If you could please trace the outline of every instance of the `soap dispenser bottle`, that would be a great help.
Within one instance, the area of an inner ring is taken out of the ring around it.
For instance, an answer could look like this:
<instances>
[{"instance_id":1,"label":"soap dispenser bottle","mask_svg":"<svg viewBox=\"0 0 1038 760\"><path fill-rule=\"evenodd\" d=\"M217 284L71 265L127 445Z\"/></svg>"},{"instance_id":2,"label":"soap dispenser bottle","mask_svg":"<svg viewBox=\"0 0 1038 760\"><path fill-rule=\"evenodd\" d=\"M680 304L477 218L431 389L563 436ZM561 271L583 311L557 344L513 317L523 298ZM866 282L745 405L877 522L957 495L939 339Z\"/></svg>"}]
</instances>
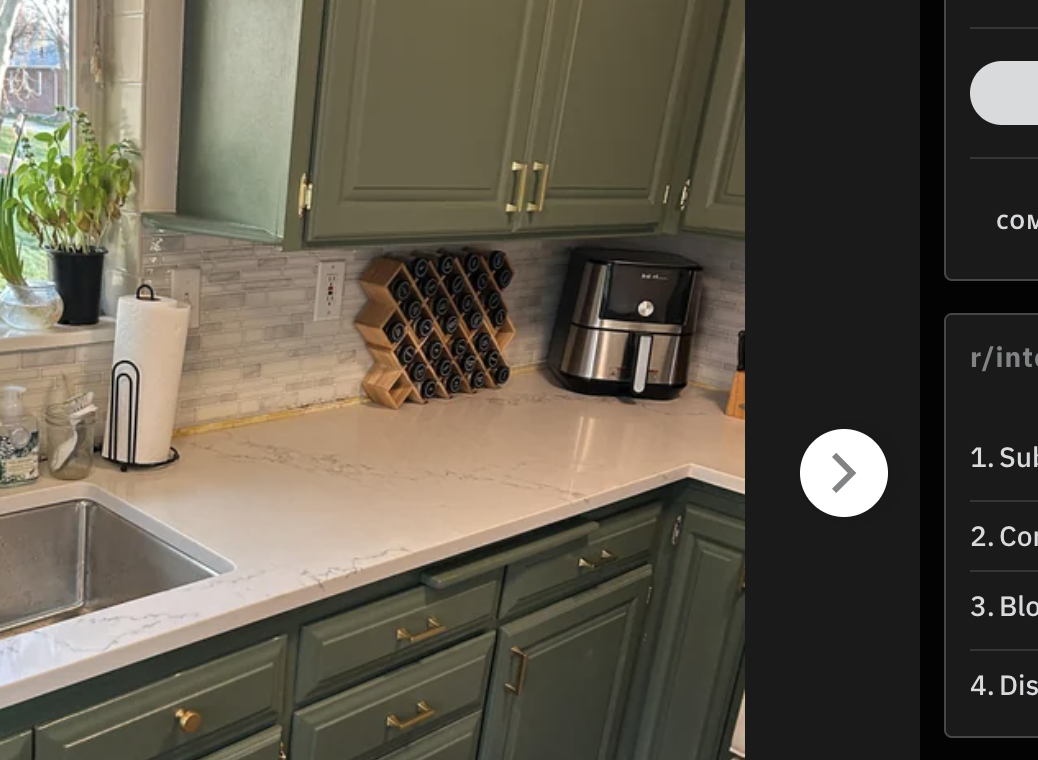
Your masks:
<instances>
[{"instance_id":1,"label":"soap dispenser bottle","mask_svg":"<svg viewBox=\"0 0 1038 760\"><path fill-rule=\"evenodd\" d=\"M22 395L25 391L24 387L9 385L0 390L0 487L7 487L30 484L37 480L39 472L39 430L35 417L25 414Z\"/></svg>"}]
</instances>

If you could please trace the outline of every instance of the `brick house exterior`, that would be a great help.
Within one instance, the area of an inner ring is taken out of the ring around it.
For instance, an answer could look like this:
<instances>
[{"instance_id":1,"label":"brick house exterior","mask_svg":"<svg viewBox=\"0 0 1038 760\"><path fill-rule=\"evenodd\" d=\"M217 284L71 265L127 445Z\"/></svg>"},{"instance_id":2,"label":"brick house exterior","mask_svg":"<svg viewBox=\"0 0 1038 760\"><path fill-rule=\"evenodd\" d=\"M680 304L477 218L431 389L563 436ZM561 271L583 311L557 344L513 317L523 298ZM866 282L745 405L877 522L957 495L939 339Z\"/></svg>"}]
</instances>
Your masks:
<instances>
[{"instance_id":1,"label":"brick house exterior","mask_svg":"<svg viewBox=\"0 0 1038 760\"><path fill-rule=\"evenodd\" d=\"M12 50L10 64L6 73L2 94L2 111L35 115L46 115L53 114L57 105L67 102L67 72L63 69L57 47L51 44L20 50Z\"/></svg>"}]
</instances>

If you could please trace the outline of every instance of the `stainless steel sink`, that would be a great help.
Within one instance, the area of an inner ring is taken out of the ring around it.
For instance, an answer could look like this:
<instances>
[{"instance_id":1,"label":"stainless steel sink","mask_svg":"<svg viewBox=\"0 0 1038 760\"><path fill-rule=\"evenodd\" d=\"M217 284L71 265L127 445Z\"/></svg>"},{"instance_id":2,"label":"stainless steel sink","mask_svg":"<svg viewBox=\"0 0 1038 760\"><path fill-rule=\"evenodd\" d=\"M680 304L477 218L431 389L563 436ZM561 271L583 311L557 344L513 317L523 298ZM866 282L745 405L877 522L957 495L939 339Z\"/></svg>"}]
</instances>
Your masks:
<instances>
[{"instance_id":1,"label":"stainless steel sink","mask_svg":"<svg viewBox=\"0 0 1038 760\"><path fill-rule=\"evenodd\" d=\"M137 524L93 500L79 499L0 515L0 639L217 575L219 571L186 554Z\"/></svg>"}]
</instances>

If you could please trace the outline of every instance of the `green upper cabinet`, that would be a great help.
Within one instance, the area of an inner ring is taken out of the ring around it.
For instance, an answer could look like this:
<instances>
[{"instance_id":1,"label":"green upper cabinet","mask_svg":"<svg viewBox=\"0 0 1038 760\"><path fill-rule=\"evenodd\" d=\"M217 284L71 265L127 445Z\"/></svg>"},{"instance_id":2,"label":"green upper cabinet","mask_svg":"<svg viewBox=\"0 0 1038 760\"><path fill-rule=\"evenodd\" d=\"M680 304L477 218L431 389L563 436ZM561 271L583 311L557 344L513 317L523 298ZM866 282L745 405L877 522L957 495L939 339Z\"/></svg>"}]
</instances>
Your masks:
<instances>
[{"instance_id":1,"label":"green upper cabinet","mask_svg":"<svg viewBox=\"0 0 1038 760\"><path fill-rule=\"evenodd\" d=\"M713 77L713 82L700 133L700 141L689 183L683 222L683 228L741 235L745 232L745 0L730 0Z\"/></svg>"},{"instance_id":2,"label":"green upper cabinet","mask_svg":"<svg viewBox=\"0 0 1038 760\"><path fill-rule=\"evenodd\" d=\"M737 686L745 639L745 522L690 503L684 510L678 525L679 536L658 636L658 642L635 755L636 760L715 760L723 743L731 737L726 729Z\"/></svg>"},{"instance_id":3,"label":"green upper cabinet","mask_svg":"<svg viewBox=\"0 0 1038 760\"><path fill-rule=\"evenodd\" d=\"M553 758L612 760L624 715L630 680L640 638L652 571L648 565L508 624L500 629L481 742L480 760L543 760Z\"/></svg>"},{"instance_id":4,"label":"green upper cabinet","mask_svg":"<svg viewBox=\"0 0 1038 760\"><path fill-rule=\"evenodd\" d=\"M542 80L534 110L531 151L526 158L531 168L530 197L520 223L523 230L577 230L599 231L617 228L650 231L660 222L685 100L692 51L699 29L701 0L654 0L645 3L626 0L559 0L553 4L545 50Z\"/></svg>"},{"instance_id":5,"label":"green upper cabinet","mask_svg":"<svg viewBox=\"0 0 1038 760\"><path fill-rule=\"evenodd\" d=\"M473 0L329 0L327 11L312 174L313 198L307 225L308 241L318 243L350 239L439 238L446 236L508 234L515 216L507 211L522 177L511 169L524 153L548 0L511 0L507 3Z\"/></svg>"},{"instance_id":6,"label":"green upper cabinet","mask_svg":"<svg viewBox=\"0 0 1038 760\"><path fill-rule=\"evenodd\" d=\"M674 207L684 176L674 185L675 161L687 167L692 157L684 152L688 108L701 112L721 16L716 0L501 0L186 0L177 214L144 215L152 226L282 244L286 249L386 242L421 243L530 236L652 233L661 227L665 207Z\"/></svg>"}]
</instances>

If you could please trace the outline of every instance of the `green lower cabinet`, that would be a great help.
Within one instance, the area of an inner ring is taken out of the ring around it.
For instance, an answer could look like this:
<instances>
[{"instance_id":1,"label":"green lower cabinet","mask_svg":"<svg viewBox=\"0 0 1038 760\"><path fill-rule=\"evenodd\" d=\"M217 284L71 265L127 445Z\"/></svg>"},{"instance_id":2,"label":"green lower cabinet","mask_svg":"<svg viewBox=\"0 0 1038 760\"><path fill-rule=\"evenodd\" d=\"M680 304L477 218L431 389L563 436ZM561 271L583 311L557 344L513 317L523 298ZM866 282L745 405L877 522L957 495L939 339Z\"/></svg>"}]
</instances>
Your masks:
<instances>
[{"instance_id":1,"label":"green lower cabinet","mask_svg":"<svg viewBox=\"0 0 1038 760\"><path fill-rule=\"evenodd\" d=\"M281 727L277 726L259 734L237 743L214 754L207 756L202 760L279 760L282 746L281 741L282 732Z\"/></svg>"},{"instance_id":2,"label":"green lower cabinet","mask_svg":"<svg viewBox=\"0 0 1038 760\"><path fill-rule=\"evenodd\" d=\"M22 734L4 739L0 739L0 760L32 760L32 736L31 732L26 732Z\"/></svg>"},{"instance_id":3,"label":"green lower cabinet","mask_svg":"<svg viewBox=\"0 0 1038 760\"><path fill-rule=\"evenodd\" d=\"M481 714L476 713L411 744L404 748L382 758L381 760L474 760L478 746Z\"/></svg>"},{"instance_id":4,"label":"green lower cabinet","mask_svg":"<svg viewBox=\"0 0 1038 760\"><path fill-rule=\"evenodd\" d=\"M680 531L668 592L662 601L664 610L635 757L639 760L714 760L729 737L726 733L727 721L738 684L738 674L745 646L745 522L690 504L681 515Z\"/></svg>"},{"instance_id":5,"label":"green lower cabinet","mask_svg":"<svg viewBox=\"0 0 1038 760\"><path fill-rule=\"evenodd\" d=\"M699 146L690 178L683 225L685 229L713 231L741 235L745 232L745 0L731 0L726 16L710 94L701 130Z\"/></svg>"},{"instance_id":6,"label":"green lower cabinet","mask_svg":"<svg viewBox=\"0 0 1038 760\"><path fill-rule=\"evenodd\" d=\"M348 760L373 757L399 749L456 719L481 709L486 692L495 633L490 632L297 711L294 718L290 757L294 760Z\"/></svg>"},{"instance_id":7,"label":"green lower cabinet","mask_svg":"<svg viewBox=\"0 0 1038 760\"><path fill-rule=\"evenodd\" d=\"M611 581L505 625L500 629L484 722L480 760L545 760L549 758L608 760L613 758L627 700L628 687L641 633L653 568L647 565Z\"/></svg>"},{"instance_id":8,"label":"green lower cabinet","mask_svg":"<svg viewBox=\"0 0 1038 760\"><path fill-rule=\"evenodd\" d=\"M217 748L274 724L279 717L283 701L288 640L286 636L279 637L162 680L80 712L38 727L36 733L36 760L186 760L203 756Z\"/></svg>"},{"instance_id":9,"label":"green lower cabinet","mask_svg":"<svg viewBox=\"0 0 1038 760\"><path fill-rule=\"evenodd\" d=\"M736 740L737 725L740 714L743 708L745 687L745 658L743 658L736 682L736 687L732 697L725 725L724 738L717 755L717 760L737 760L745 755L745 725L741 727L742 734Z\"/></svg>"}]
</instances>

